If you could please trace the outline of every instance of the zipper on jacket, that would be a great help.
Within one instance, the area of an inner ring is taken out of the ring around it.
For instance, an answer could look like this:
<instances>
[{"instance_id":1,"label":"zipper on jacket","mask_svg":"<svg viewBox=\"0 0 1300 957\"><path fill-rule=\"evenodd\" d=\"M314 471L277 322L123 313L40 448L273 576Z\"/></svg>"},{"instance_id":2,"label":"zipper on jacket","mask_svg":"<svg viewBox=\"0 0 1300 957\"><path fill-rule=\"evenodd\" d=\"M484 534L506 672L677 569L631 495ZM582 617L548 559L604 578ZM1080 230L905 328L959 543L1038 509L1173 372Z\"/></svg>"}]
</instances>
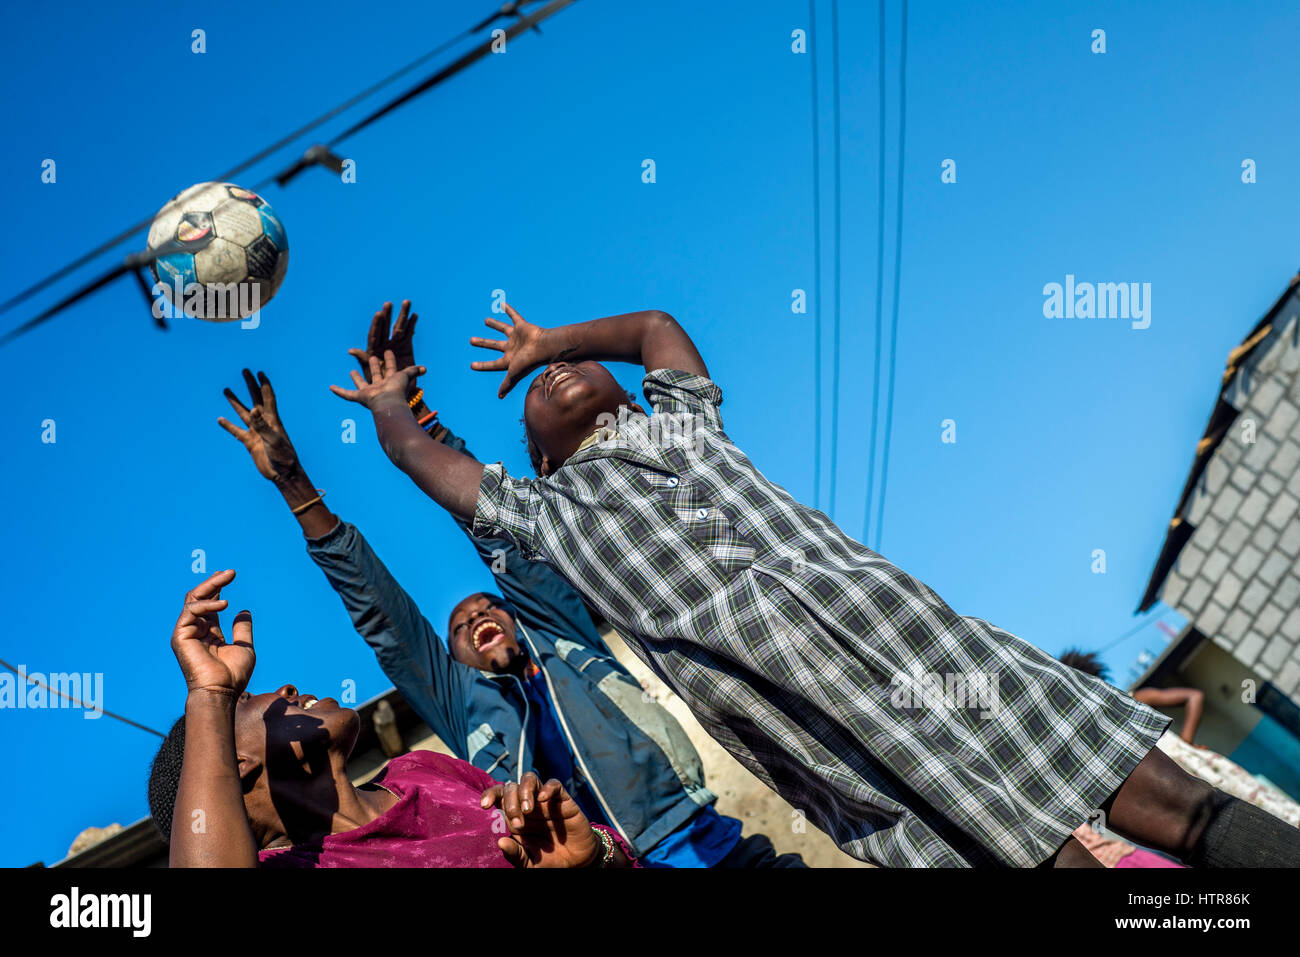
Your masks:
<instances>
[{"instance_id":1,"label":"zipper on jacket","mask_svg":"<svg viewBox=\"0 0 1300 957\"><path fill-rule=\"evenodd\" d=\"M572 754L581 769L607 818L629 845L634 844L612 812L600 791L599 787L583 760L581 753L574 742L555 694L553 683L540 658L525 627L516 620L516 627L524 636L534 661L546 679L548 695L552 703L558 721L565 735ZM525 702L527 707L527 697L525 693Z\"/></svg>"}]
</instances>

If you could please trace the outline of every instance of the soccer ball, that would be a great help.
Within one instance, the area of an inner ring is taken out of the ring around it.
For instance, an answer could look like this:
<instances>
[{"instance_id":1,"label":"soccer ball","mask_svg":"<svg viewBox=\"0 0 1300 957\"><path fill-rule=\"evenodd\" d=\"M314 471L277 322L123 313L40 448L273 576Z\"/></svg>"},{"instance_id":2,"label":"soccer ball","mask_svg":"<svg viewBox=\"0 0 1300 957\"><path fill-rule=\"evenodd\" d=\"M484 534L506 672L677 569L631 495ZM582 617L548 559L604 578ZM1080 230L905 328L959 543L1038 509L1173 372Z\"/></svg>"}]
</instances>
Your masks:
<instances>
[{"instance_id":1,"label":"soccer ball","mask_svg":"<svg viewBox=\"0 0 1300 957\"><path fill-rule=\"evenodd\" d=\"M155 216L148 234L148 250L154 257L150 267L156 283L155 287L174 308L196 318L214 321L245 319L266 304L281 286L288 264L288 244L283 224L269 205L258 194L229 183L206 182L188 188L170 200Z\"/></svg>"}]
</instances>

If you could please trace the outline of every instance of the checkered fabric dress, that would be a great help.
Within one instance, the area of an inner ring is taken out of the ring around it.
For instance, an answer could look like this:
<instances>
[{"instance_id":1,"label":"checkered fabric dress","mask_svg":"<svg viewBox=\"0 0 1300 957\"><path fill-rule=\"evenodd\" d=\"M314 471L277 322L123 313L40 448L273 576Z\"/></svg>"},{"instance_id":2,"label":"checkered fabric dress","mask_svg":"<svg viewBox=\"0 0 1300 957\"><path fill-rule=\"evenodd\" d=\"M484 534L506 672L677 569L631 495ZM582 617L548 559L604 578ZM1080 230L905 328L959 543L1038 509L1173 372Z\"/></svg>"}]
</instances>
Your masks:
<instances>
[{"instance_id":1,"label":"checkered fabric dress","mask_svg":"<svg viewBox=\"0 0 1300 957\"><path fill-rule=\"evenodd\" d=\"M552 565L625 635L638 656L686 702L705 729L740 761L853 856L883 866L1033 866L1047 859L1122 782L1154 745L1169 720L1100 680L1066 667L1037 648L981 620L959 616L926 586L844 534L825 514L801 505L761 474L722 431L719 388L706 377L661 369L646 376L642 388L656 415L628 413L614 437L579 451L548 479L512 480L500 465L485 466L473 527L475 535L510 537L528 557Z\"/></svg>"}]
</instances>

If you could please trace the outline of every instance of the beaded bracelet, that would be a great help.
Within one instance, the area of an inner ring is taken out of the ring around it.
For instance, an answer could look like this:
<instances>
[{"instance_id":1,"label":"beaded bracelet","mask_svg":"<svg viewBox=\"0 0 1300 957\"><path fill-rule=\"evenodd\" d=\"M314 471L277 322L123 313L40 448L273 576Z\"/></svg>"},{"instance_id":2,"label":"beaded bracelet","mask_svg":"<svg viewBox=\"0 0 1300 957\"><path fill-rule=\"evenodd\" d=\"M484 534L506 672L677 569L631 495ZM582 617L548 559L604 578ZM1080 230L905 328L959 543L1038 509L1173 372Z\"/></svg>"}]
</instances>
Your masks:
<instances>
[{"instance_id":1,"label":"beaded bracelet","mask_svg":"<svg viewBox=\"0 0 1300 957\"><path fill-rule=\"evenodd\" d=\"M592 829L601 842L603 851L600 860L588 866L603 868L609 866L613 859L613 852L615 846L623 852L632 868L643 868L641 862L635 857L631 848L618 833L604 825L592 825Z\"/></svg>"},{"instance_id":2,"label":"beaded bracelet","mask_svg":"<svg viewBox=\"0 0 1300 957\"><path fill-rule=\"evenodd\" d=\"M408 400L408 407L413 410L423 399L424 391L421 387L414 396Z\"/></svg>"},{"instance_id":3,"label":"beaded bracelet","mask_svg":"<svg viewBox=\"0 0 1300 957\"><path fill-rule=\"evenodd\" d=\"M600 868L606 868L613 859L614 849L614 843L611 835L607 832L601 829L593 827L592 831L599 841L602 847L600 859L593 866Z\"/></svg>"}]
</instances>

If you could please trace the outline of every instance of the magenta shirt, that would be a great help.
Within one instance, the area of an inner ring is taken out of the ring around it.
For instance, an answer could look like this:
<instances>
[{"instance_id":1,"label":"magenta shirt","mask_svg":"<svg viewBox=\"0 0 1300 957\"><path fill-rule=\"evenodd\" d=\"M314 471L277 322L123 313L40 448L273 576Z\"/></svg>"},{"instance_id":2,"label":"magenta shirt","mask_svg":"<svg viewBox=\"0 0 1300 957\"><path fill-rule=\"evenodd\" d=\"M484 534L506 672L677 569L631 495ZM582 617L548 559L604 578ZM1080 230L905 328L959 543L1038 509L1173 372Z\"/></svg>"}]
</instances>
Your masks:
<instances>
[{"instance_id":1,"label":"magenta shirt","mask_svg":"<svg viewBox=\"0 0 1300 957\"><path fill-rule=\"evenodd\" d=\"M511 866L496 844L501 834L492 831L496 808L483 809L480 804L483 791L498 783L483 771L463 761L428 751L416 751L394 758L373 781L395 794L399 800L381 816L358 828L325 837L320 844L303 844L259 851L259 860L262 867L418 867L507 868Z\"/></svg>"}]
</instances>

